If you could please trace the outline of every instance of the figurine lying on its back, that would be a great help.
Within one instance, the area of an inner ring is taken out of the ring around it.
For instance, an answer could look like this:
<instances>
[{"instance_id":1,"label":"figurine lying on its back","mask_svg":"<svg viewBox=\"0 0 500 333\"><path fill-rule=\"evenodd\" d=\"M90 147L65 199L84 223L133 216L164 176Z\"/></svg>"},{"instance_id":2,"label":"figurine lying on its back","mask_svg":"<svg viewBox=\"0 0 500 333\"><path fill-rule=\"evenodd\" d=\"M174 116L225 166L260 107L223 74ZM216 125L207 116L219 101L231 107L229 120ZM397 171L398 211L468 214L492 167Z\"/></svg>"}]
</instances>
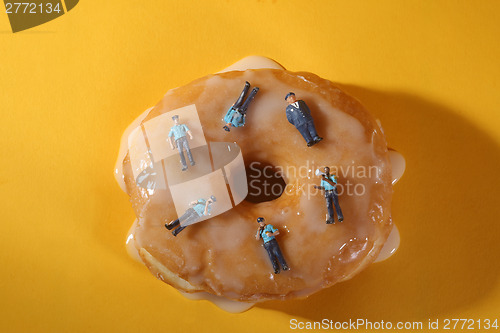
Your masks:
<instances>
[{"instance_id":1,"label":"figurine lying on its back","mask_svg":"<svg viewBox=\"0 0 500 333\"><path fill-rule=\"evenodd\" d=\"M245 125L245 121L247 109L250 103L253 99L259 90L258 87L253 88L245 102L243 103L244 98L248 91L250 87L250 83L246 80L245 86L242 91L237 101L230 107L224 118L226 125L222 128L227 131L230 131L230 127L240 127Z\"/></svg>"},{"instance_id":2,"label":"figurine lying on its back","mask_svg":"<svg viewBox=\"0 0 500 333\"><path fill-rule=\"evenodd\" d=\"M171 233L175 236L183 230L189 225L196 223L204 216L210 215L211 211L211 205L216 202L216 198L213 194L206 200L202 198L197 200L190 203L191 207L186 210L184 214L173 221L164 225L169 230L175 229Z\"/></svg>"}]
</instances>

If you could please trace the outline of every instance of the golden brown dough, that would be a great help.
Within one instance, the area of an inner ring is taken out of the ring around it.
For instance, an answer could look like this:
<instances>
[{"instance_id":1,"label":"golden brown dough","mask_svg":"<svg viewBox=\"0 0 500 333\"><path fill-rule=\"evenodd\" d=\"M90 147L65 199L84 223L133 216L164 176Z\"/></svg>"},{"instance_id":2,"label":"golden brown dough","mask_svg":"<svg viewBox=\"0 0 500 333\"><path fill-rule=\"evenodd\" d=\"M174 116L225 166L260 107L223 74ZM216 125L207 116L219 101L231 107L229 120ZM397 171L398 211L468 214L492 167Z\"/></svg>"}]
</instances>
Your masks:
<instances>
[{"instance_id":1,"label":"golden brown dough","mask_svg":"<svg viewBox=\"0 0 500 333\"><path fill-rule=\"evenodd\" d=\"M244 201L231 210L200 223L190 226L176 238L163 225L177 218L169 190L148 191L137 186L128 153L123 162L125 184L138 220L134 236L136 246L144 263L158 278L185 292L205 291L235 300L252 302L270 299L286 299L306 296L339 282L350 278L364 268L376 258L391 229L390 209L392 192L391 171L385 137L376 122L360 103L330 82L310 73L267 69L223 73L206 76L182 87L169 91L144 119L142 123L171 110L195 104L208 142L238 142L247 166L252 162L261 162L288 170L293 167L308 166L304 175L288 172L284 177L288 189L276 200L256 204ZM325 224L325 201L321 194L307 195L313 185L319 185L319 178L314 175L315 168L323 166L344 170L345 174L337 174L340 185L357 184L366 191L361 195L340 195L340 202L345 218L345 222L332 225ZM325 140L308 149L299 133L286 119L284 97L290 90L307 102L312 112L318 132ZM291 270L274 275L266 252L254 236L257 225L255 221L258 216L263 216L282 232L277 238ZM238 96L245 81L261 88L249 110L246 126L226 132L222 129L222 116Z\"/></svg>"}]
</instances>

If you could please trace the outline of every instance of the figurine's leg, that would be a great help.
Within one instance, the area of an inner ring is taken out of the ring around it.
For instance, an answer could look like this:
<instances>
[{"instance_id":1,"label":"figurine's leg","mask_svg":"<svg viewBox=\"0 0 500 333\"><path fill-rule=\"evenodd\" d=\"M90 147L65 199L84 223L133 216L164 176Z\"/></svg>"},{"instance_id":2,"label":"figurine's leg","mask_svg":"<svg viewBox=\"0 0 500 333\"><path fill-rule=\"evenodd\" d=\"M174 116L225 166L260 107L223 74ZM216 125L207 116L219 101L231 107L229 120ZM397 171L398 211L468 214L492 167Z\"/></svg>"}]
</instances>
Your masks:
<instances>
[{"instance_id":1,"label":"figurine's leg","mask_svg":"<svg viewBox=\"0 0 500 333\"><path fill-rule=\"evenodd\" d=\"M273 256L272 263L275 274L279 274L280 272L279 262L278 261L274 255Z\"/></svg>"},{"instance_id":2,"label":"figurine's leg","mask_svg":"<svg viewBox=\"0 0 500 333\"><path fill-rule=\"evenodd\" d=\"M240 108L243 102L243 100L248 91L250 87L250 83L248 82L246 82L244 87L237 101L236 102L233 106L235 109Z\"/></svg>"},{"instance_id":3,"label":"figurine's leg","mask_svg":"<svg viewBox=\"0 0 500 333\"><path fill-rule=\"evenodd\" d=\"M181 223L178 228L177 228L171 233L175 236L183 230L188 226L197 222L199 218L198 214L196 212L193 208L190 208L179 218Z\"/></svg>"},{"instance_id":4,"label":"figurine's leg","mask_svg":"<svg viewBox=\"0 0 500 333\"><path fill-rule=\"evenodd\" d=\"M280 271L279 265L277 260L276 259L272 250L272 248L271 241L268 242L263 244L267 252L273 267L275 274L278 274Z\"/></svg>"},{"instance_id":5,"label":"figurine's leg","mask_svg":"<svg viewBox=\"0 0 500 333\"><path fill-rule=\"evenodd\" d=\"M241 107L241 111L243 114L247 112L246 111L251 102L259 90L258 86L257 88L256 86L255 89L254 87L248 97L244 103Z\"/></svg>"},{"instance_id":6,"label":"figurine's leg","mask_svg":"<svg viewBox=\"0 0 500 333\"><path fill-rule=\"evenodd\" d=\"M183 225L187 226L196 223L200 218L200 217L193 208L191 213L192 214L188 216L186 220L183 224Z\"/></svg>"},{"instance_id":7,"label":"figurine's leg","mask_svg":"<svg viewBox=\"0 0 500 333\"><path fill-rule=\"evenodd\" d=\"M339 222L342 222L344 218L343 217L342 211L340 206L339 204L338 195L336 189L331 192L333 192L332 195L333 201Z\"/></svg>"},{"instance_id":8,"label":"figurine's leg","mask_svg":"<svg viewBox=\"0 0 500 333\"><path fill-rule=\"evenodd\" d=\"M322 138L318 135L316 130L315 127L314 123L311 119L307 124L306 123L308 131L310 135L313 139L315 143L316 143L322 140Z\"/></svg>"},{"instance_id":9,"label":"figurine's leg","mask_svg":"<svg viewBox=\"0 0 500 333\"><path fill-rule=\"evenodd\" d=\"M269 242L273 242L272 247L274 256L276 257L281 265L282 269L286 271L287 270L289 269L287 264L281 251L279 245L275 239L274 239Z\"/></svg>"},{"instance_id":10,"label":"figurine's leg","mask_svg":"<svg viewBox=\"0 0 500 333\"><path fill-rule=\"evenodd\" d=\"M325 223L330 224L334 223L334 210L332 200L333 191L325 191L325 196L328 214L328 219Z\"/></svg>"},{"instance_id":11,"label":"figurine's leg","mask_svg":"<svg viewBox=\"0 0 500 333\"><path fill-rule=\"evenodd\" d=\"M183 145L184 140L186 140L186 138L184 137L176 140L177 147L180 157L183 171L187 169L187 166L183 150L184 150Z\"/></svg>"},{"instance_id":12,"label":"figurine's leg","mask_svg":"<svg viewBox=\"0 0 500 333\"><path fill-rule=\"evenodd\" d=\"M178 234L187 227L185 226L181 227L179 227L172 231L173 236L175 236L176 238L177 234Z\"/></svg>"},{"instance_id":13,"label":"figurine's leg","mask_svg":"<svg viewBox=\"0 0 500 333\"><path fill-rule=\"evenodd\" d=\"M192 208L188 208L184 214L179 218L180 222L182 225L186 225L189 224L189 220L191 219L193 215L197 215L196 211Z\"/></svg>"},{"instance_id":14,"label":"figurine's leg","mask_svg":"<svg viewBox=\"0 0 500 333\"><path fill-rule=\"evenodd\" d=\"M311 137L306 125L299 125L301 126L296 126L297 129L303 137L308 145L309 145L314 142L313 138Z\"/></svg>"},{"instance_id":15,"label":"figurine's leg","mask_svg":"<svg viewBox=\"0 0 500 333\"><path fill-rule=\"evenodd\" d=\"M172 230L175 227L179 226L180 222L179 223L179 219L178 219L174 220L174 221L170 223L166 223L165 226L168 230Z\"/></svg>"},{"instance_id":16,"label":"figurine's leg","mask_svg":"<svg viewBox=\"0 0 500 333\"><path fill-rule=\"evenodd\" d=\"M189 218L189 217L192 213L192 211L195 211L191 208L190 208L184 212L184 214L179 217L175 220L170 223L164 225L168 230L172 230L174 228L178 226L182 223L184 223L185 220Z\"/></svg>"},{"instance_id":17,"label":"figurine's leg","mask_svg":"<svg viewBox=\"0 0 500 333\"><path fill-rule=\"evenodd\" d=\"M192 155L187 138L184 142L184 149L185 149L189 160L191 165L194 166L195 164L195 162Z\"/></svg>"}]
</instances>

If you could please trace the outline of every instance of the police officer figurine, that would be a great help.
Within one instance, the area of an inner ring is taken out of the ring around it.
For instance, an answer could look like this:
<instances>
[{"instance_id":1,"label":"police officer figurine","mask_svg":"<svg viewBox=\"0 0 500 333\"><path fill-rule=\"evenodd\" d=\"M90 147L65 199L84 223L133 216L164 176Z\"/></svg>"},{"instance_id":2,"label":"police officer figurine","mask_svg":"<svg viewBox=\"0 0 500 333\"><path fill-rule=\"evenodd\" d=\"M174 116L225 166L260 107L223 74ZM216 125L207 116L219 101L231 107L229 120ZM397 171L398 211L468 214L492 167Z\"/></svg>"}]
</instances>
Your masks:
<instances>
[{"instance_id":1,"label":"police officer figurine","mask_svg":"<svg viewBox=\"0 0 500 333\"><path fill-rule=\"evenodd\" d=\"M321 174L321 181L320 186L313 186L317 189L324 190L328 214L329 217L326 221L327 224L334 224L334 206L337 213L338 221L342 222L344 218L339 203L338 198L338 194L336 189L337 181L337 177L334 175L330 175L330 171L329 167L324 167L324 174Z\"/></svg>"},{"instance_id":2,"label":"police officer figurine","mask_svg":"<svg viewBox=\"0 0 500 333\"><path fill-rule=\"evenodd\" d=\"M175 150L174 143L178 150L180 156L182 167L182 171L186 171L188 167L184 155L184 150L186 151L188 158L192 167L196 164L191 153L189 145L186 135L187 133L192 141L193 136L189 128L184 124L179 124L179 115L174 115L172 118L174 122L174 126L172 126L168 135L171 148Z\"/></svg>"},{"instance_id":3,"label":"police officer figurine","mask_svg":"<svg viewBox=\"0 0 500 333\"><path fill-rule=\"evenodd\" d=\"M317 134L311 113L306 103L302 100L297 100L294 93L291 92L286 95L285 99L289 104L286 108L286 112L287 120L293 125L294 125L306 141L308 148L319 142L323 139Z\"/></svg>"},{"instance_id":4,"label":"police officer figurine","mask_svg":"<svg viewBox=\"0 0 500 333\"><path fill-rule=\"evenodd\" d=\"M216 197L212 195L208 200L203 199L199 199L190 203L192 207L188 208L184 214L180 217L173 221L164 225L169 230L177 228L171 232L175 236L187 227L187 226L195 223L204 216L210 215L211 209L211 205L216 201Z\"/></svg>"},{"instance_id":5,"label":"police officer figurine","mask_svg":"<svg viewBox=\"0 0 500 333\"><path fill-rule=\"evenodd\" d=\"M263 245L267 251L273 267L275 274L280 274L280 269L279 264L281 264L282 269L285 271L289 269L289 268L283 256L279 246L275 238L279 234L279 230L275 228L269 224L266 225L264 217L260 217L256 219L259 224L259 228L255 236L257 240L262 239L264 243Z\"/></svg>"},{"instance_id":6,"label":"police officer figurine","mask_svg":"<svg viewBox=\"0 0 500 333\"><path fill-rule=\"evenodd\" d=\"M238 99L229 109L226 114L224 118L224 122L226 123L223 127L224 130L229 132L231 127L240 127L245 125L246 115L248 107L250 103L253 99L259 90L259 87L254 87L250 93L245 102L244 99L250 87L250 82L246 81L245 85Z\"/></svg>"}]
</instances>

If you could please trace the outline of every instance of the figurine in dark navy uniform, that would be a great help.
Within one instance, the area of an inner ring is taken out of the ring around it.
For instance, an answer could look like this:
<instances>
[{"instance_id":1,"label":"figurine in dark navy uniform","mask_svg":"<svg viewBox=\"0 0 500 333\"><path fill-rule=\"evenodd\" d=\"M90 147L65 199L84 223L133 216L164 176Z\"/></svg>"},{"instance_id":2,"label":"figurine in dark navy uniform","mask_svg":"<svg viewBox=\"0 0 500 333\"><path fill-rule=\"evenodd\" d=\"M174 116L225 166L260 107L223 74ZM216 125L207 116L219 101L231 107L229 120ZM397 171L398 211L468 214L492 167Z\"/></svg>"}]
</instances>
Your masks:
<instances>
[{"instance_id":1,"label":"figurine in dark navy uniform","mask_svg":"<svg viewBox=\"0 0 500 333\"><path fill-rule=\"evenodd\" d=\"M337 217L339 222L343 222L344 219L341 208L339 204L338 195L336 187L337 183L337 179L336 175L330 174L330 168L325 166L324 172L321 176L321 181L320 186L313 186L317 189L325 190L324 191L326 202L328 215L328 219L326 220L326 224L334 224L334 206L337 213Z\"/></svg>"},{"instance_id":2,"label":"figurine in dark navy uniform","mask_svg":"<svg viewBox=\"0 0 500 333\"><path fill-rule=\"evenodd\" d=\"M289 270L289 268L285 260L278 244L275 238L279 233L279 230L270 224L266 224L264 217L260 217L256 220L259 224L259 228L255 236L257 240L262 239L264 243L263 245L267 252L271 261L275 274L280 274L280 268L279 263L284 271Z\"/></svg>"},{"instance_id":3,"label":"figurine in dark navy uniform","mask_svg":"<svg viewBox=\"0 0 500 333\"><path fill-rule=\"evenodd\" d=\"M238 99L229 109L226 114L224 118L225 126L223 126L223 130L230 131L230 127L240 127L245 125L246 115L248 107L250 103L253 99L259 90L259 87L254 87L250 93L245 102L244 99L250 87L250 83L246 82L244 87Z\"/></svg>"},{"instance_id":4,"label":"figurine in dark navy uniform","mask_svg":"<svg viewBox=\"0 0 500 333\"><path fill-rule=\"evenodd\" d=\"M286 115L289 122L296 127L305 140L309 148L323 139L317 134L311 113L308 107L305 102L301 100L297 100L294 93L291 92L286 95L285 99L289 104L286 108Z\"/></svg>"}]
</instances>

